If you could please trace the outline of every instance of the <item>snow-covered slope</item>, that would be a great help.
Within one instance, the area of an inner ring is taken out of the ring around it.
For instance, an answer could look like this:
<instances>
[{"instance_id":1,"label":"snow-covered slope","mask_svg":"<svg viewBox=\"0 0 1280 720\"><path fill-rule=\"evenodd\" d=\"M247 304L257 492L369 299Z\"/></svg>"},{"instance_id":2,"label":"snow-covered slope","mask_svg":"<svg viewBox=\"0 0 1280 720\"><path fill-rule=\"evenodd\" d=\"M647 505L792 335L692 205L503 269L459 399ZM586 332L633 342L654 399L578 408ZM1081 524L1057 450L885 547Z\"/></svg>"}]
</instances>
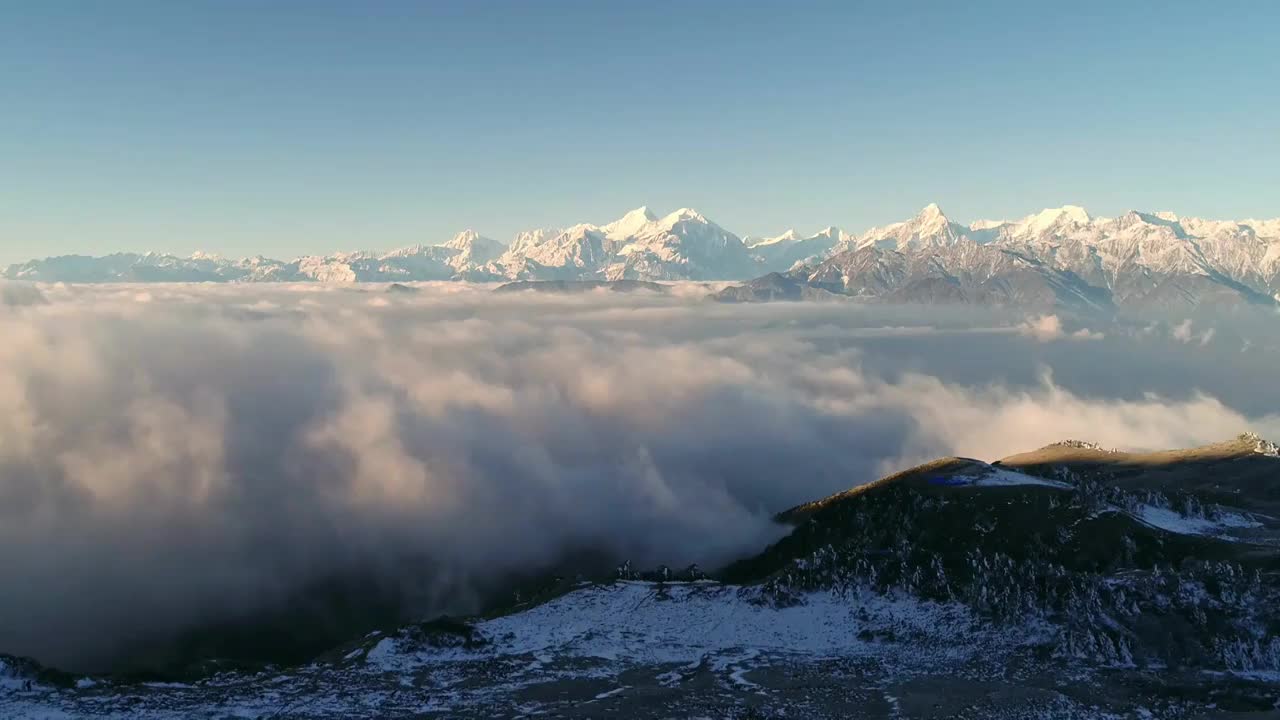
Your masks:
<instances>
[{"instance_id":1,"label":"snow-covered slope","mask_svg":"<svg viewBox=\"0 0 1280 720\"><path fill-rule=\"evenodd\" d=\"M389 669L502 655L550 654L626 661L632 663L698 663L708 656L751 648L758 653L806 654L811 656L883 654L879 645L858 640L858 633L870 625L895 626L900 632L958 634L972 625L973 617L962 607L907 598L895 600L867 593L859 597L845 597L829 592L813 593L803 603L777 608L756 587L744 588L707 581L664 585L643 581L623 581L612 584L587 585L528 611L484 621L475 628L484 642L480 648L433 647L387 637L368 652L367 662ZM955 658L945 649L939 648L939 656Z\"/></svg>"}]
</instances>

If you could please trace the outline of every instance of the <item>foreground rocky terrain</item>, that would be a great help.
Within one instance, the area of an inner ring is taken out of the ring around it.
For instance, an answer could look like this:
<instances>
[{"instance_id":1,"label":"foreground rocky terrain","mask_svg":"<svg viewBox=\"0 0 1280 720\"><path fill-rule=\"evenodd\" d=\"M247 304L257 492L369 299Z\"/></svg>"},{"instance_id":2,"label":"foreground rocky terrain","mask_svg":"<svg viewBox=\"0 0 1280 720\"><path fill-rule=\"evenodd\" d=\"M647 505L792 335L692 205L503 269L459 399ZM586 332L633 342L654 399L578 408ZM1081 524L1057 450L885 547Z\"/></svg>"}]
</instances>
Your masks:
<instances>
[{"instance_id":1,"label":"foreground rocky terrain","mask_svg":"<svg viewBox=\"0 0 1280 720\"><path fill-rule=\"evenodd\" d=\"M1247 434L1217 445L1181 451L1130 454L1072 441L992 462L947 457L778 514L794 530L765 550L706 577L696 570L635 572L624 563L611 578L548 578L531 597L486 617L432 621L370 634L299 667L221 673L176 683L73 676L10 657L0 661L0 717L559 717L1068 718L1275 718L1280 710L1280 447Z\"/></svg>"}]
</instances>

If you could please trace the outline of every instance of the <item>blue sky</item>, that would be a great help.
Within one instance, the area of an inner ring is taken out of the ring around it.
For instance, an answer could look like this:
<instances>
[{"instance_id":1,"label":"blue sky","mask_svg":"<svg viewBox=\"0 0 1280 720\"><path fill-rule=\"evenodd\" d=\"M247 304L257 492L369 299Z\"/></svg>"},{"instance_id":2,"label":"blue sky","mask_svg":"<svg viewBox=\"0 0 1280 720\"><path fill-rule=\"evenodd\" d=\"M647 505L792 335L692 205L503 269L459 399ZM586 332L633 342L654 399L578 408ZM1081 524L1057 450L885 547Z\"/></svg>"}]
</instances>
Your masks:
<instances>
[{"instance_id":1,"label":"blue sky","mask_svg":"<svg viewBox=\"0 0 1280 720\"><path fill-rule=\"evenodd\" d=\"M1280 2L1004 3L517 2L65 1L0 0L0 263L53 254L148 250L283 255L442 241L466 226L506 242L518 228L609 220L640 204L662 210L691 205L736 233L762 234L836 224L855 231L908 216L934 200L956 220L1018 215L1070 202L1107 215L1134 207L1216 217L1280 216L1280 56L1274 45Z\"/></svg>"}]
</instances>

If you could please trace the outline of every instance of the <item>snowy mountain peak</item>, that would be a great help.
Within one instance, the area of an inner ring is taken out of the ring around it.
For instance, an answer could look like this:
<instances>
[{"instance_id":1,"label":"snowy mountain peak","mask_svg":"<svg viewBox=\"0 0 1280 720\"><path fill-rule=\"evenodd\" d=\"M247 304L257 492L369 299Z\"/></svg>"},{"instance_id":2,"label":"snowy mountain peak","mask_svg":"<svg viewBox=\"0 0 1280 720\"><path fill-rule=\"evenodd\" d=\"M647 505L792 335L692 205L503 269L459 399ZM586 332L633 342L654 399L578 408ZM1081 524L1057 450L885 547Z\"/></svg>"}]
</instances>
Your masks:
<instances>
[{"instance_id":1,"label":"snowy mountain peak","mask_svg":"<svg viewBox=\"0 0 1280 720\"><path fill-rule=\"evenodd\" d=\"M1075 222L1083 224L1089 222L1092 218L1085 208L1075 205L1065 205L1052 210L1058 217L1065 217Z\"/></svg>"},{"instance_id":2,"label":"snowy mountain peak","mask_svg":"<svg viewBox=\"0 0 1280 720\"><path fill-rule=\"evenodd\" d=\"M602 232L601 229L589 224L576 224L563 230L559 235L560 237L575 238L580 238L585 237L590 234Z\"/></svg>"},{"instance_id":3,"label":"snowy mountain peak","mask_svg":"<svg viewBox=\"0 0 1280 720\"><path fill-rule=\"evenodd\" d=\"M920 212L916 217L914 221L923 231L930 232L928 231L936 232L944 229L951 223L947 217L936 203L931 203L924 208Z\"/></svg>"},{"instance_id":4,"label":"snowy mountain peak","mask_svg":"<svg viewBox=\"0 0 1280 720\"><path fill-rule=\"evenodd\" d=\"M1246 219L1239 223L1253 227L1259 237L1280 238L1280 218L1274 218L1270 219Z\"/></svg>"},{"instance_id":5,"label":"snowy mountain peak","mask_svg":"<svg viewBox=\"0 0 1280 720\"><path fill-rule=\"evenodd\" d=\"M1021 224L1025 230L1034 234L1039 234L1055 227L1074 225L1084 226L1090 223L1093 219L1083 207L1072 205L1065 205L1057 208L1047 208L1038 213L1025 218Z\"/></svg>"},{"instance_id":6,"label":"snowy mountain peak","mask_svg":"<svg viewBox=\"0 0 1280 720\"><path fill-rule=\"evenodd\" d=\"M1135 210L1130 210L1122 214L1118 219L1127 224L1139 224L1141 223L1159 225L1169 225L1171 221L1161 218L1154 214Z\"/></svg>"},{"instance_id":7,"label":"snowy mountain peak","mask_svg":"<svg viewBox=\"0 0 1280 720\"><path fill-rule=\"evenodd\" d=\"M442 247L447 247L444 245L432 245L416 244L395 249L388 252L383 255L385 257L409 257L417 255L430 254L435 250ZM341 256L345 257L348 254L337 253L332 257L337 258Z\"/></svg>"},{"instance_id":8,"label":"snowy mountain peak","mask_svg":"<svg viewBox=\"0 0 1280 720\"><path fill-rule=\"evenodd\" d=\"M483 236L473 230L469 229L460 233L442 247L455 252L454 256L448 260L448 264L460 273L489 262L496 259L508 249L504 245L495 240Z\"/></svg>"},{"instance_id":9,"label":"snowy mountain peak","mask_svg":"<svg viewBox=\"0 0 1280 720\"><path fill-rule=\"evenodd\" d=\"M943 225L950 222L937 203L931 203L927 205L916 215L915 220L923 225L932 226Z\"/></svg>"},{"instance_id":10,"label":"snowy mountain peak","mask_svg":"<svg viewBox=\"0 0 1280 720\"><path fill-rule=\"evenodd\" d=\"M744 239L744 244L751 248L760 248L777 245L795 243L801 239L797 232L793 229L789 229L780 235L774 237L752 238Z\"/></svg>"},{"instance_id":11,"label":"snowy mountain peak","mask_svg":"<svg viewBox=\"0 0 1280 720\"><path fill-rule=\"evenodd\" d=\"M1176 237L1184 240L1187 236L1185 229L1176 221L1161 217L1156 214L1148 213L1135 210L1130 210L1115 220L1120 228L1132 228L1136 226L1147 226L1157 228L1167 228Z\"/></svg>"},{"instance_id":12,"label":"snowy mountain peak","mask_svg":"<svg viewBox=\"0 0 1280 720\"><path fill-rule=\"evenodd\" d=\"M625 214L622 219L642 219L647 222L652 221L657 219L657 216L646 206L641 206L634 209Z\"/></svg>"},{"instance_id":13,"label":"snowy mountain peak","mask_svg":"<svg viewBox=\"0 0 1280 720\"><path fill-rule=\"evenodd\" d=\"M522 252L547 242L564 232L563 228L540 228L538 229L518 232L509 247L509 252Z\"/></svg>"},{"instance_id":14,"label":"snowy mountain peak","mask_svg":"<svg viewBox=\"0 0 1280 720\"><path fill-rule=\"evenodd\" d=\"M444 247L456 249L465 249L479 240L484 239L478 232L473 229L465 229L457 234L449 241L444 243Z\"/></svg>"},{"instance_id":15,"label":"snowy mountain peak","mask_svg":"<svg viewBox=\"0 0 1280 720\"><path fill-rule=\"evenodd\" d=\"M609 239L622 240L636 234L647 225L657 220L657 216L646 206L642 206L628 212L620 218L600 228Z\"/></svg>"},{"instance_id":16,"label":"snowy mountain peak","mask_svg":"<svg viewBox=\"0 0 1280 720\"><path fill-rule=\"evenodd\" d=\"M690 208L681 208L661 219L662 226L672 226L679 222L690 221L701 223L709 223L709 221L699 212Z\"/></svg>"},{"instance_id":17,"label":"snowy mountain peak","mask_svg":"<svg viewBox=\"0 0 1280 720\"><path fill-rule=\"evenodd\" d=\"M936 203L930 203L910 220L872 229L866 232L858 242L858 247L873 247L903 251L931 247L951 246L958 242L966 228L951 222Z\"/></svg>"}]
</instances>

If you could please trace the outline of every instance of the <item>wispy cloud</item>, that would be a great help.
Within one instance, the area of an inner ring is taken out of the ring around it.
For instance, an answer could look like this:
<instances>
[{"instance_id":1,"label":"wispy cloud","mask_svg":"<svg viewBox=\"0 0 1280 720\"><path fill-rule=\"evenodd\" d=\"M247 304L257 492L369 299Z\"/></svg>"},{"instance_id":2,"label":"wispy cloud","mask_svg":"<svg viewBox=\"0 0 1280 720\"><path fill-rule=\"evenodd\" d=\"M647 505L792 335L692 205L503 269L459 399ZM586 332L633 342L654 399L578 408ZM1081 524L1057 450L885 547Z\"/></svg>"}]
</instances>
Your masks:
<instances>
[{"instance_id":1,"label":"wispy cloud","mask_svg":"<svg viewBox=\"0 0 1280 720\"><path fill-rule=\"evenodd\" d=\"M1019 332L1042 342L1048 342L1066 339L1071 340L1101 340L1105 337L1103 333L1095 331L1082 327L1073 331L1066 331L1061 320L1058 315L1050 314L1037 316L1028 319L1018 326Z\"/></svg>"}]
</instances>

